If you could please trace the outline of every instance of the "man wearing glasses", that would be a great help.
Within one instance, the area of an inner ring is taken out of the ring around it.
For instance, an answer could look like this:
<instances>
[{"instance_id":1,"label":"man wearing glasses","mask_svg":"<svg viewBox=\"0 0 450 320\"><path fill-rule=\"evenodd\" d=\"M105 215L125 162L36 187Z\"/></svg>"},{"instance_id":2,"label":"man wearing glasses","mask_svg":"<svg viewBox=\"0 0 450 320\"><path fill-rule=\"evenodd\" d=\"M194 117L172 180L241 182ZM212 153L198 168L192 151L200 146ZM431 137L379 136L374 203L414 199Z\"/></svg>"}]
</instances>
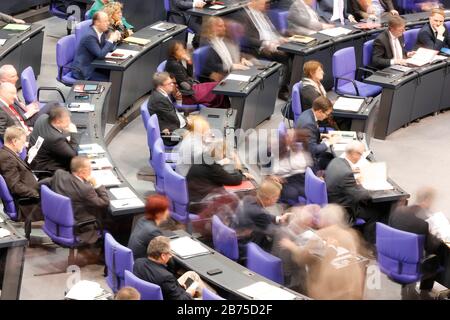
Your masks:
<instances>
[{"instance_id":1,"label":"man wearing glasses","mask_svg":"<svg viewBox=\"0 0 450 320\"><path fill-rule=\"evenodd\" d=\"M148 110L151 115L155 114L157 115L160 128L162 135L163 143L167 146L172 146L177 144L179 140L174 140L169 136L177 129L183 128L187 125L187 121L183 115L177 111L174 105L173 96L176 92L176 81L171 78L168 72L158 72L154 74L153 79L154 89L151 94L148 103ZM176 94L176 101L181 100L181 96Z\"/></svg>"},{"instance_id":2,"label":"man wearing glasses","mask_svg":"<svg viewBox=\"0 0 450 320\"><path fill-rule=\"evenodd\" d=\"M201 292L204 285L198 274L192 271L185 272L178 280L167 268L167 264L172 257L169 238L162 236L158 236L151 240L147 249L147 257L137 259L134 264L133 273L139 278L143 280L160 286L164 300L190 300Z\"/></svg>"}]
</instances>

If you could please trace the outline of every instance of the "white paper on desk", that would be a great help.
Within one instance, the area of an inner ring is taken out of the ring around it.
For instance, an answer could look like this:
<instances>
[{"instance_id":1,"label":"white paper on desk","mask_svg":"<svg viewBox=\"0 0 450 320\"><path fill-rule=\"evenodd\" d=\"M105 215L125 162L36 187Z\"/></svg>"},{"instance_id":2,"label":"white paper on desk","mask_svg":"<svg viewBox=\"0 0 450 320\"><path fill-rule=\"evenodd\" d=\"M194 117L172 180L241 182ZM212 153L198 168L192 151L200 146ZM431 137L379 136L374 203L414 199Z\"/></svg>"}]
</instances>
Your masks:
<instances>
[{"instance_id":1,"label":"white paper on desk","mask_svg":"<svg viewBox=\"0 0 450 320\"><path fill-rule=\"evenodd\" d=\"M72 112L93 112L95 109L95 105L88 103L74 103L79 106L77 107L71 107L72 103L71 105L70 103L68 109Z\"/></svg>"},{"instance_id":2,"label":"white paper on desk","mask_svg":"<svg viewBox=\"0 0 450 320\"><path fill-rule=\"evenodd\" d=\"M438 53L438 51L424 48L419 48L414 55L410 58L406 59L406 63L416 66L422 66L424 65L432 62L434 58Z\"/></svg>"},{"instance_id":3,"label":"white paper on desk","mask_svg":"<svg viewBox=\"0 0 450 320\"><path fill-rule=\"evenodd\" d=\"M450 242L450 223L446 216L441 212L437 212L433 214L426 220L428 222L429 228L430 233L445 242Z\"/></svg>"},{"instance_id":4,"label":"white paper on desk","mask_svg":"<svg viewBox=\"0 0 450 320\"><path fill-rule=\"evenodd\" d=\"M0 45L3 46L7 40L8 39L0 39Z\"/></svg>"},{"instance_id":5,"label":"white paper on desk","mask_svg":"<svg viewBox=\"0 0 450 320\"><path fill-rule=\"evenodd\" d=\"M103 290L99 284L92 281L82 280L73 285L72 287L66 295L66 299L81 300L94 300L95 298L103 293Z\"/></svg>"},{"instance_id":6,"label":"white paper on desk","mask_svg":"<svg viewBox=\"0 0 450 320\"><path fill-rule=\"evenodd\" d=\"M103 147L98 144L94 143L95 144L85 144L79 145L79 149L78 153L81 155L82 154L98 154L105 153L105 151Z\"/></svg>"},{"instance_id":7,"label":"white paper on desk","mask_svg":"<svg viewBox=\"0 0 450 320\"><path fill-rule=\"evenodd\" d=\"M112 188L108 190L114 195L114 196L116 200L124 199L137 198L136 194L129 188L127 187L123 187L121 188Z\"/></svg>"},{"instance_id":8,"label":"white paper on desk","mask_svg":"<svg viewBox=\"0 0 450 320\"><path fill-rule=\"evenodd\" d=\"M296 296L288 291L262 281L261 281L237 290L239 292L251 297L256 300L294 300Z\"/></svg>"},{"instance_id":9,"label":"white paper on desk","mask_svg":"<svg viewBox=\"0 0 450 320\"><path fill-rule=\"evenodd\" d=\"M91 176L95 179L97 184L100 185L104 185L105 187L112 186L120 185L121 183L117 177L115 175L112 170L108 169L103 169L105 170L93 170L91 174Z\"/></svg>"},{"instance_id":10,"label":"white paper on desk","mask_svg":"<svg viewBox=\"0 0 450 320\"><path fill-rule=\"evenodd\" d=\"M237 81L248 82L251 77L251 76L235 74L229 74L226 78L226 80L233 80Z\"/></svg>"},{"instance_id":11,"label":"white paper on desk","mask_svg":"<svg viewBox=\"0 0 450 320\"><path fill-rule=\"evenodd\" d=\"M441 61L446 60L449 58L446 56L441 55L437 55L433 58L432 62L437 61Z\"/></svg>"},{"instance_id":12,"label":"white paper on desk","mask_svg":"<svg viewBox=\"0 0 450 320\"><path fill-rule=\"evenodd\" d=\"M373 191L382 190L390 190L394 188L387 180L387 170L386 163L382 162L368 162L367 164L360 167L360 172L362 179L362 185L365 189Z\"/></svg>"},{"instance_id":13,"label":"white paper on desk","mask_svg":"<svg viewBox=\"0 0 450 320\"><path fill-rule=\"evenodd\" d=\"M356 98L339 97L336 101L333 106L333 109L338 110L354 112L358 112L364 102L364 99Z\"/></svg>"},{"instance_id":14,"label":"white paper on desk","mask_svg":"<svg viewBox=\"0 0 450 320\"><path fill-rule=\"evenodd\" d=\"M4 228L0 228L0 238L1 238L5 237L10 236L11 232L8 230Z\"/></svg>"},{"instance_id":15,"label":"white paper on desk","mask_svg":"<svg viewBox=\"0 0 450 320\"><path fill-rule=\"evenodd\" d=\"M186 258L210 253L210 251L199 242L194 240L187 236L184 237L173 239L170 242L171 250L178 256L182 258Z\"/></svg>"},{"instance_id":16,"label":"white paper on desk","mask_svg":"<svg viewBox=\"0 0 450 320\"><path fill-rule=\"evenodd\" d=\"M144 204L139 198L135 197L135 198L122 199L118 200L111 200L110 203L114 208L118 209L123 208L142 207L144 206Z\"/></svg>"},{"instance_id":17,"label":"white paper on desk","mask_svg":"<svg viewBox=\"0 0 450 320\"><path fill-rule=\"evenodd\" d=\"M112 52L108 53L105 57L105 59L112 59L123 60L136 55L140 52L138 51L134 50L122 49L118 49L120 48L116 49ZM115 56L118 55L120 56Z\"/></svg>"},{"instance_id":18,"label":"white paper on desk","mask_svg":"<svg viewBox=\"0 0 450 320\"><path fill-rule=\"evenodd\" d=\"M330 36L331 37L338 37L344 35L346 35L352 32L352 30L345 28L341 27L338 27L334 28L326 29L319 31L319 33Z\"/></svg>"},{"instance_id":19,"label":"white paper on desk","mask_svg":"<svg viewBox=\"0 0 450 320\"><path fill-rule=\"evenodd\" d=\"M28 151L28 164L31 164L38 152L44 141L44 138L40 137L42 136L39 136L35 143Z\"/></svg>"},{"instance_id":20,"label":"white paper on desk","mask_svg":"<svg viewBox=\"0 0 450 320\"><path fill-rule=\"evenodd\" d=\"M104 157L102 158L98 158L92 159L90 160L92 169L95 170L110 168L112 168L113 167L111 163L108 158Z\"/></svg>"},{"instance_id":21,"label":"white paper on desk","mask_svg":"<svg viewBox=\"0 0 450 320\"><path fill-rule=\"evenodd\" d=\"M213 10L218 10L222 9L226 7L225 5L213 5L207 8Z\"/></svg>"}]
</instances>

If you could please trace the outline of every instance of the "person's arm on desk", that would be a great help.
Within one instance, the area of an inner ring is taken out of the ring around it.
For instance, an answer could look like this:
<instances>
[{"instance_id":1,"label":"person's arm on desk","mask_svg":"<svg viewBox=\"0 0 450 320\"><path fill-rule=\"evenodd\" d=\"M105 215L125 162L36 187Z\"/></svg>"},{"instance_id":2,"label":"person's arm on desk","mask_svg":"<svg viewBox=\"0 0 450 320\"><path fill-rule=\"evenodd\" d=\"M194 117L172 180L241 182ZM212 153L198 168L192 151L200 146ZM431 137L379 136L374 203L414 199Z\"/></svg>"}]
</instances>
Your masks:
<instances>
[{"instance_id":1,"label":"person's arm on desk","mask_svg":"<svg viewBox=\"0 0 450 320\"><path fill-rule=\"evenodd\" d=\"M21 19L17 19L11 16L0 12L0 21L2 21L6 23L11 23L24 24L25 22L25 21Z\"/></svg>"}]
</instances>

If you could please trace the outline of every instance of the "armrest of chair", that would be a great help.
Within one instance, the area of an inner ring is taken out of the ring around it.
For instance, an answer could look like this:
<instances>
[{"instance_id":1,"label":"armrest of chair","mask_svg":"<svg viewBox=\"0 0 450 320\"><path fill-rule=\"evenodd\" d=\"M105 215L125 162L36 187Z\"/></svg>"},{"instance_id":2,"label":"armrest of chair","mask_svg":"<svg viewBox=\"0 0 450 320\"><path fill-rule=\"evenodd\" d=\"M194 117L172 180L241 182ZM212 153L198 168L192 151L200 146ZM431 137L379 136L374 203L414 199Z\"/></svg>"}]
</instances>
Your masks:
<instances>
[{"instance_id":1,"label":"armrest of chair","mask_svg":"<svg viewBox=\"0 0 450 320\"><path fill-rule=\"evenodd\" d=\"M348 81L352 83L355 89L357 96L359 96L359 91L357 86L355 80L347 78L340 77L336 77L335 80L335 87L336 93L340 94L338 92L338 88L337 83L338 85L338 80L343 80Z\"/></svg>"},{"instance_id":2,"label":"armrest of chair","mask_svg":"<svg viewBox=\"0 0 450 320\"><path fill-rule=\"evenodd\" d=\"M357 69L357 77L358 79L362 79L363 78L359 76L363 75L365 77L366 74L370 74L371 75L375 73L377 71L369 68L359 67Z\"/></svg>"},{"instance_id":3,"label":"armrest of chair","mask_svg":"<svg viewBox=\"0 0 450 320\"><path fill-rule=\"evenodd\" d=\"M40 92L43 91L55 91L59 93L64 103L66 102L65 98L61 90L55 87L39 87L37 93L37 98L39 102Z\"/></svg>"}]
</instances>

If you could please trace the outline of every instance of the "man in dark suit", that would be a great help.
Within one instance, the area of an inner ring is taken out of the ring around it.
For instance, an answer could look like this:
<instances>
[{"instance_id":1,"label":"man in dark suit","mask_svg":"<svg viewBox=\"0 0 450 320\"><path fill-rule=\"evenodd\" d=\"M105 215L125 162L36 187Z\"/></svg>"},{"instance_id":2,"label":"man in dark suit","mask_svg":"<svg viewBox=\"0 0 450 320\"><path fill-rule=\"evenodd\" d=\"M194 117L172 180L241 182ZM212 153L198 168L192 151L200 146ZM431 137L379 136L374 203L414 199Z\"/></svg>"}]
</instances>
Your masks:
<instances>
[{"instance_id":1,"label":"man in dark suit","mask_svg":"<svg viewBox=\"0 0 450 320\"><path fill-rule=\"evenodd\" d=\"M121 36L119 31L111 32L107 38L107 33L109 26L109 19L107 13L100 11L94 14L92 21L92 25L87 32L85 36L81 39L72 64L73 72L73 76L77 79L83 80L104 81L108 81L109 77L106 73L102 73L100 70L96 70L92 63L95 59L104 59L107 54L115 49L115 43L119 40Z\"/></svg>"},{"instance_id":2,"label":"man in dark suit","mask_svg":"<svg viewBox=\"0 0 450 320\"><path fill-rule=\"evenodd\" d=\"M22 127L29 134L30 130L19 113L17 113L13 106L15 101L17 98L17 91L15 85L7 82L2 82L0 85L0 137L3 138L6 128L10 126L15 125Z\"/></svg>"},{"instance_id":3,"label":"man in dark suit","mask_svg":"<svg viewBox=\"0 0 450 320\"><path fill-rule=\"evenodd\" d=\"M147 250L147 257L137 259L134 264L133 272L138 278L160 286L164 300L192 300L198 289L204 285L197 274L191 271L186 272L183 276L178 279L167 269L167 265L172 256L171 251L169 238L162 236L157 236L150 241ZM187 288L185 284L187 278L191 278L194 282Z\"/></svg>"},{"instance_id":4,"label":"man in dark suit","mask_svg":"<svg viewBox=\"0 0 450 320\"><path fill-rule=\"evenodd\" d=\"M379 34L374 41L372 55L372 65L374 68L381 69L388 67L395 64L402 65L407 65L405 58L411 56L415 53L413 52L406 53L403 35L404 30L405 32L405 20L398 16L394 16L389 20L388 29Z\"/></svg>"},{"instance_id":5,"label":"man in dark suit","mask_svg":"<svg viewBox=\"0 0 450 320\"><path fill-rule=\"evenodd\" d=\"M289 97L289 92L288 85L290 80L291 68L291 60L287 54L278 50L278 46L288 41L277 32L266 13L266 4L267 0L250 0L248 6L243 10L237 11L234 15L234 19L245 27L246 32L241 41L241 48L243 52L259 58L276 61L284 65L280 89L277 97L286 101Z\"/></svg>"},{"instance_id":6,"label":"man in dark suit","mask_svg":"<svg viewBox=\"0 0 450 320\"><path fill-rule=\"evenodd\" d=\"M172 95L175 89L176 81L171 78L168 72L156 72L153 78L154 89L151 94L148 103L148 108L150 115L156 114L157 116L164 144L168 146L172 146L177 144L179 140L174 140L167 135L173 134L175 130L183 128L186 126L187 122L183 115L176 110L173 104Z\"/></svg>"},{"instance_id":7,"label":"man in dark suit","mask_svg":"<svg viewBox=\"0 0 450 320\"><path fill-rule=\"evenodd\" d=\"M69 170L71 159L76 156L79 142L79 135L75 126L71 121L70 114L67 108L61 105L51 109L48 115L44 114L36 121L33 132L30 137L30 147L34 147L40 137L44 139L36 155L31 163L31 168L38 170L56 171L58 169L62 169ZM31 148L29 154L30 157Z\"/></svg>"},{"instance_id":8,"label":"man in dark suit","mask_svg":"<svg viewBox=\"0 0 450 320\"><path fill-rule=\"evenodd\" d=\"M195 34L194 38L192 42L193 47L196 48L199 46L199 35L201 31L201 17L189 15L186 11L190 9L197 8L202 8L207 4L202 0L170 0L171 4L170 8L172 13L169 16L169 21L172 22L188 26Z\"/></svg>"},{"instance_id":9,"label":"man in dark suit","mask_svg":"<svg viewBox=\"0 0 450 320\"><path fill-rule=\"evenodd\" d=\"M101 227L104 227L104 223L107 218L110 200L105 186L97 184L95 180L91 175L92 171L91 164L88 158L76 156L70 162L70 173L61 169L57 170L53 176L40 181L40 184L47 185L50 189L59 194L69 197L71 200L74 216L76 223L84 222L94 220L99 222ZM79 234L84 234L86 242L91 243L97 241L96 232L92 225L83 230L77 230ZM88 241L92 238L96 239L93 241Z\"/></svg>"},{"instance_id":10,"label":"man in dark suit","mask_svg":"<svg viewBox=\"0 0 450 320\"><path fill-rule=\"evenodd\" d=\"M427 221L424 220L430 216L432 206L437 192L432 188L427 187L419 190L416 195L416 204L409 206L402 206L397 208L389 217L389 225L396 229L425 236L424 247L427 254L437 254L439 260L441 264L444 262L445 252L448 249L444 243L429 232L429 226ZM420 290L431 290L434 282L434 277L429 278L421 281ZM435 271L432 267L431 272Z\"/></svg>"},{"instance_id":11,"label":"man in dark suit","mask_svg":"<svg viewBox=\"0 0 450 320\"><path fill-rule=\"evenodd\" d=\"M429 22L423 26L419 32L416 47L422 47L434 50L439 50L444 47L449 49L450 45L450 35L444 23L445 13L443 9L433 9L430 13Z\"/></svg>"},{"instance_id":12,"label":"man in dark suit","mask_svg":"<svg viewBox=\"0 0 450 320\"><path fill-rule=\"evenodd\" d=\"M398 11L394 7L392 0L371 0L371 4L367 5L366 1L356 0L348 0L349 12L358 21L365 19L373 19L373 20L377 19L377 13L383 16L398 16ZM362 5L364 2L366 5Z\"/></svg>"},{"instance_id":13,"label":"man in dark suit","mask_svg":"<svg viewBox=\"0 0 450 320\"><path fill-rule=\"evenodd\" d=\"M330 100L326 97L320 96L313 101L312 107L301 114L298 120L298 128L303 129L307 129L310 133L308 144L309 151L314 159L315 167L319 170L324 170L333 157L331 153L327 151L329 147L335 143L337 139L333 136L328 134L321 134L319 128L318 121L322 121L328 118L331 114L333 110L333 106Z\"/></svg>"},{"instance_id":14,"label":"man in dark suit","mask_svg":"<svg viewBox=\"0 0 450 320\"><path fill-rule=\"evenodd\" d=\"M4 145L0 152L0 173L3 177L13 198L16 200L17 208L19 215L19 220L26 221L25 228L25 234L28 239L31 231L31 221L37 221L43 219L40 207L39 194L39 186L37 180L28 164L20 158L19 154L25 146L27 134L21 127L15 126L11 126L6 129L4 140Z\"/></svg>"}]
</instances>

